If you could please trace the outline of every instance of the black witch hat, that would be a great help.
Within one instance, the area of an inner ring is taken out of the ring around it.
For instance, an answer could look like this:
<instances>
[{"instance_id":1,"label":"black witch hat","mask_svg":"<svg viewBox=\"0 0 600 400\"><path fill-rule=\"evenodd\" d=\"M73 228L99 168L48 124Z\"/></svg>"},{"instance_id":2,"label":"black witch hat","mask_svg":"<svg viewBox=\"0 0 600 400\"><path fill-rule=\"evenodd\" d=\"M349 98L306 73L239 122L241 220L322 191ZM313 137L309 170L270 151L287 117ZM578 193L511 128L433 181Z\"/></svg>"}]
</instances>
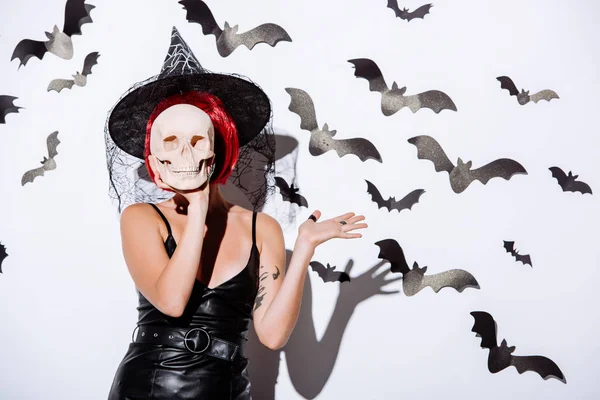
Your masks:
<instances>
[{"instance_id":1,"label":"black witch hat","mask_svg":"<svg viewBox=\"0 0 600 400\"><path fill-rule=\"evenodd\" d=\"M147 122L156 105L169 96L192 91L209 92L220 99L236 124L240 148L238 161L230 179L246 196L255 209L262 206L268 194L274 192L274 184L269 176L274 173L275 141L271 125L271 107L269 99L262 89L248 79L239 75L210 72L202 66L174 26L171 35L171 43L160 73L136 84L123 95L109 113L105 129L106 153L110 184L109 195L118 202L119 213L128 205L139 202L155 203L172 197L174 193L158 188L148 177L144 160L144 151Z\"/></svg>"}]
</instances>

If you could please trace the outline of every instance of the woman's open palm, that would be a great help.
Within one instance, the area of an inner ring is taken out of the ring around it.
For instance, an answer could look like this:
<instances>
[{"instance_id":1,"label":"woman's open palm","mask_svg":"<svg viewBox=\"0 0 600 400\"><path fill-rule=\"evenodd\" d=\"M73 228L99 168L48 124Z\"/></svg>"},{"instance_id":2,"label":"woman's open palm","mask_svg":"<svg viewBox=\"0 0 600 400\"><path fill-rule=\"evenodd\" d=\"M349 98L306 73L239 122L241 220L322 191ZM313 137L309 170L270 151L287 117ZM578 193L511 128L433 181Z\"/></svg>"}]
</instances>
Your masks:
<instances>
[{"instance_id":1,"label":"woman's open palm","mask_svg":"<svg viewBox=\"0 0 600 400\"><path fill-rule=\"evenodd\" d=\"M358 229L363 229L369 226L365 223L358 223L366 218L361 215L356 215L352 211L330 219L318 222L322 212L315 210L312 214L316 220L308 219L299 226L299 235L312 243L315 247L333 238L342 238L346 239L363 237L360 233L352 232Z\"/></svg>"}]
</instances>

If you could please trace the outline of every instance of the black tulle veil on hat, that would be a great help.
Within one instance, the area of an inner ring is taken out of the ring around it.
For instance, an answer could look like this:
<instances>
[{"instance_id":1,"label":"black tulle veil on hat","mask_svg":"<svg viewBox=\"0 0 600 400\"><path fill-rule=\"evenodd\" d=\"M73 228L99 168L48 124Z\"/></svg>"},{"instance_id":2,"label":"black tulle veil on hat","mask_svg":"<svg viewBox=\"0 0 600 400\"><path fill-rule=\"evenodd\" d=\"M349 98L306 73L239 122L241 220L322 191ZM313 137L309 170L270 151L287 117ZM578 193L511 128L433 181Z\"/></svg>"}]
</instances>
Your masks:
<instances>
[{"instance_id":1,"label":"black tulle veil on hat","mask_svg":"<svg viewBox=\"0 0 600 400\"><path fill-rule=\"evenodd\" d=\"M275 140L271 123L271 105L266 93L247 78L234 74L212 73L202 66L174 26L170 45L160 73L134 85L119 100L109 112L105 128L106 157L109 176L109 195L117 205L119 212L129 205L140 202L155 203L169 199L175 193L158 188L149 177L144 160L144 149L147 121L153 109L160 101L174 94L195 91L207 92L219 97L234 120L238 133L240 148L238 160L229 180L239 188L256 210L262 207L268 196L274 192L274 182Z\"/></svg>"}]
</instances>

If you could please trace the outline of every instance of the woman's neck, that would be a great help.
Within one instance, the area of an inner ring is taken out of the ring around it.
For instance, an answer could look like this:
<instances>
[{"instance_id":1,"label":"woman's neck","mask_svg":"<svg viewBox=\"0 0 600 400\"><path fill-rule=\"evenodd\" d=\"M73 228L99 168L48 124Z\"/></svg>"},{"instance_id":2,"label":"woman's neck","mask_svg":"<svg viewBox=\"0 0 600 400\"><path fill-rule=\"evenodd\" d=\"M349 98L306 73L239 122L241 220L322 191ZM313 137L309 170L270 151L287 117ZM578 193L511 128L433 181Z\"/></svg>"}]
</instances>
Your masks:
<instances>
[{"instance_id":1,"label":"woman's neck","mask_svg":"<svg viewBox=\"0 0 600 400\"><path fill-rule=\"evenodd\" d=\"M209 192L209 203L207 213L206 215L227 213L232 206L223 196L218 183L210 183ZM187 214L188 200L182 195L176 194L166 202L172 205L169 206L174 209L179 213Z\"/></svg>"}]
</instances>

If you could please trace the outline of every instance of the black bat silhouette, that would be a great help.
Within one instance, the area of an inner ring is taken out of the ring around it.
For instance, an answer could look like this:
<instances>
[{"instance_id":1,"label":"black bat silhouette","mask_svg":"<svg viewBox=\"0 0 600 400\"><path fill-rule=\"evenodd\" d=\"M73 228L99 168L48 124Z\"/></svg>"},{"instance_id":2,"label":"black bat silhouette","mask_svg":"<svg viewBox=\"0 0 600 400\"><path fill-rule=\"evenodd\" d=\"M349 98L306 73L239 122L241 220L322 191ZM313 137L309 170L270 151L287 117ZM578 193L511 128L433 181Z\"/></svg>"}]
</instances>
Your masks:
<instances>
[{"instance_id":1,"label":"black bat silhouette","mask_svg":"<svg viewBox=\"0 0 600 400\"><path fill-rule=\"evenodd\" d=\"M566 380L562 372L556 364L548 358L543 356L512 356L516 346L507 346L507 341L503 339L500 346L497 345L497 326L495 321L489 313L482 311L474 311L470 313L474 318L474 324L471 331L481 338L481 347L486 348L490 350L488 358L488 370L492 373L496 373L510 366L514 366L520 375L526 371L533 371L537 373L545 380L551 378L555 378L566 384Z\"/></svg>"},{"instance_id":2,"label":"black bat silhouette","mask_svg":"<svg viewBox=\"0 0 600 400\"><path fill-rule=\"evenodd\" d=\"M379 247L380 251L378 257L387 261L391 264L390 271L403 274L403 287L404 293L408 296L413 296L427 286L431 287L435 293L439 292L443 287L452 287L460 293L466 288L470 287L479 289L479 285L476 279L469 272L459 269L454 269L431 275L426 276L424 275L427 270L427 266L420 268L415 261L412 269L408 266L401 246L393 239L385 239L374 243Z\"/></svg>"},{"instance_id":3,"label":"black bat silhouette","mask_svg":"<svg viewBox=\"0 0 600 400\"><path fill-rule=\"evenodd\" d=\"M379 152L371 142L363 138L339 139L333 139L337 131L336 130L330 131L327 124L323 124L323 129L319 129L315 111L314 104L310 96L304 90L293 88L285 88L286 92L291 96L291 102L289 106L289 110L297 114L301 119L301 129L311 131L311 138L309 144L309 151L311 155L316 156L321 155L331 150L335 150L340 158L348 154L354 154L362 161L373 159L382 162Z\"/></svg>"},{"instance_id":4,"label":"black bat silhouette","mask_svg":"<svg viewBox=\"0 0 600 400\"><path fill-rule=\"evenodd\" d=\"M485 185L491 178L500 177L509 180L514 174L527 174L527 172L521 164L511 159L504 158L493 161L477 169L471 170L472 162L464 163L459 157L456 166L451 162L437 141L433 138L425 135L408 138L408 142L416 146L418 150L417 157L420 159L425 159L433 162L436 172L444 171L448 172L451 186L455 193L462 193L473 181L477 180Z\"/></svg>"},{"instance_id":5,"label":"black bat silhouette","mask_svg":"<svg viewBox=\"0 0 600 400\"><path fill-rule=\"evenodd\" d=\"M390 211L395 208L399 212L405 209L411 209L413 205L418 203L420 196L426 191L422 189L418 189L414 190L398 201L395 200L395 197L389 197L388 199L384 200L381 194L375 185L369 181L365 179L365 181L367 184L367 192L371 195L372 201L376 203L380 209L381 208L386 207Z\"/></svg>"},{"instance_id":6,"label":"black bat silhouette","mask_svg":"<svg viewBox=\"0 0 600 400\"><path fill-rule=\"evenodd\" d=\"M56 169L56 163L54 157L58 154L57 147L60 142L57 136L59 131L55 131L48 136L46 141L47 145L48 157L43 157L43 160L41 162L42 166L25 172L22 178L21 182L22 186L29 182L33 182L34 179L39 176L43 176L45 172Z\"/></svg>"},{"instance_id":7,"label":"black bat silhouette","mask_svg":"<svg viewBox=\"0 0 600 400\"><path fill-rule=\"evenodd\" d=\"M423 108L428 108L434 111L436 114L445 109L457 111L456 105L448 95L438 90L430 90L415 95L405 96L406 86L399 88L397 83L394 81L391 89L389 89L378 66L374 61L364 58L347 60L356 67L354 75L359 78L365 78L369 83L369 88L371 92L381 92L381 111L386 116L391 116L401 109L407 107L414 113Z\"/></svg>"},{"instance_id":8,"label":"black bat silhouette","mask_svg":"<svg viewBox=\"0 0 600 400\"><path fill-rule=\"evenodd\" d=\"M413 19L420 18L424 19L424 16L428 14L433 4L429 3L422 6L418 8L411 12L406 8L400 9L398 4L398 0L388 0L387 7L393 9L395 13L396 17L400 18L409 22Z\"/></svg>"},{"instance_id":9,"label":"black bat silhouette","mask_svg":"<svg viewBox=\"0 0 600 400\"><path fill-rule=\"evenodd\" d=\"M4 260L8 255L6 251L6 247L1 243L0 244L0 273L2 273L2 264Z\"/></svg>"},{"instance_id":10,"label":"black bat silhouette","mask_svg":"<svg viewBox=\"0 0 600 400\"><path fill-rule=\"evenodd\" d=\"M307 200L301 195L297 194L299 189L295 187L293 183L290 185L288 185L286 180L280 177L274 177L276 185L280 190L283 200L292 203L296 204L303 207L308 207Z\"/></svg>"},{"instance_id":11,"label":"black bat silhouette","mask_svg":"<svg viewBox=\"0 0 600 400\"><path fill-rule=\"evenodd\" d=\"M529 91L526 91L522 88L520 93L519 91L514 83L509 77L505 76L501 76L496 78L501 84L501 89L507 89L511 96L516 96L517 100L520 105L524 105L531 101L535 103L542 99L548 101L555 98L558 99L559 97L557 93L551 90L547 89L543 90L529 96Z\"/></svg>"},{"instance_id":12,"label":"black bat silhouette","mask_svg":"<svg viewBox=\"0 0 600 400\"><path fill-rule=\"evenodd\" d=\"M81 35L81 25L93 22L90 16L90 11L96 7L92 5L85 4L85 0L67 0L65 7L65 14L64 25L62 31L55 25L52 33L46 31L46 35L49 40L45 42L26 39L19 42L15 48L11 60L19 57L20 63L19 68L27 64L28 60L34 56L41 60L47 51L63 59L70 60L73 56L73 45L71 35Z\"/></svg>"},{"instance_id":13,"label":"black bat silhouette","mask_svg":"<svg viewBox=\"0 0 600 400\"><path fill-rule=\"evenodd\" d=\"M308 263L311 267L319 276L325 282L350 282L350 276L345 272L339 271L335 271L336 266L331 266L328 262L326 268L322 263L315 261Z\"/></svg>"},{"instance_id":14,"label":"black bat silhouette","mask_svg":"<svg viewBox=\"0 0 600 400\"><path fill-rule=\"evenodd\" d=\"M194 22L200 24L204 35L214 35L216 39L217 50L222 57L228 57L239 45L245 45L250 51L257 43L266 43L273 47L280 41L293 42L288 34L281 26L271 23L266 23L240 34L237 33L238 29L237 25L230 27L226 21L223 30L219 27L212 13L205 2L201 0L180 0L179 2L187 12L186 19L190 22Z\"/></svg>"},{"instance_id":15,"label":"black bat silhouette","mask_svg":"<svg viewBox=\"0 0 600 400\"><path fill-rule=\"evenodd\" d=\"M67 80L65 79L55 79L51 81L47 89L48 92L52 90L59 92L63 89L71 89L73 85L81 86L82 87L86 85L87 81L87 75L91 74L91 68L97 64L97 60L100 55L98 52L93 52L88 54L85 58L82 73L80 73L77 71L75 75L72 75L74 79Z\"/></svg>"},{"instance_id":16,"label":"black bat silhouette","mask_svg":"<svg viewBox=\"0 0 600 400\"><path fill-rule=\"evenodd\" d=\"M532 263L530 255L523 255L519 254L517 250L514 249L514 241L503 241L504 245L504 249L514 257L517 262L522 262L524 265L529 264L532 268Z\"/></svg>"},{"instance_id":17,"label":"black bat silhouette","mask_svg":"<svg viewBox=\"0 0 600 400\"><path fill-rule=\"evenodd\" d=\"M589 185L581 181L576 180L578 177L578 175L573 175L571 171L569 171L567 176L561 168L555 166L548 169L552 172L552 177L557 179L558 183L564 192L566 191L577 192L577 191L583 194L587 193L592 194L592 191Z\"/></svg>"},{"instance_id":18,"label":"black bat silhouette","mask_svg":"<svg viewBox=\"0 0 600 400\"><path fill-rule=\"evenodd\" d=\"M12 113L18 113L18 110L22 108L13 104L14 100L18 99L18 97L11 96L5 95L0 95L0 123L5 124L6 122L5 118L7 114Z\"/></svg>"}]
</instances>

